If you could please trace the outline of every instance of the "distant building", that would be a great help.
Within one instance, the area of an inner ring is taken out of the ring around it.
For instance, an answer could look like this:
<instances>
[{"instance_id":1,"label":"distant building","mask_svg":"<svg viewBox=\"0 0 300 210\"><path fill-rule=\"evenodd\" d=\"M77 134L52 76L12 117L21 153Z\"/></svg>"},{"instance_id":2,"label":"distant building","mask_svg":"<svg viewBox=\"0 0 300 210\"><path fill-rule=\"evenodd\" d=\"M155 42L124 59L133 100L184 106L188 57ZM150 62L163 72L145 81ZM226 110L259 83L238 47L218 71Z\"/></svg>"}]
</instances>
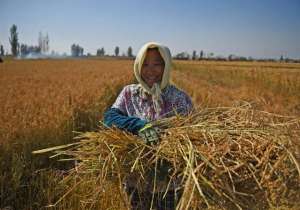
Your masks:
<instances>
[{"instance_id":1,"label":"distant building","mask_svg":"<svg viewBox=\"0 0 300 210\"><path fill-rule=\"evenodd\" d=\"M49 50L49 38L48 33L45 37L41 32L39 34L38 45L42 54L46 54Z\"/></svg>"}]
</instances>

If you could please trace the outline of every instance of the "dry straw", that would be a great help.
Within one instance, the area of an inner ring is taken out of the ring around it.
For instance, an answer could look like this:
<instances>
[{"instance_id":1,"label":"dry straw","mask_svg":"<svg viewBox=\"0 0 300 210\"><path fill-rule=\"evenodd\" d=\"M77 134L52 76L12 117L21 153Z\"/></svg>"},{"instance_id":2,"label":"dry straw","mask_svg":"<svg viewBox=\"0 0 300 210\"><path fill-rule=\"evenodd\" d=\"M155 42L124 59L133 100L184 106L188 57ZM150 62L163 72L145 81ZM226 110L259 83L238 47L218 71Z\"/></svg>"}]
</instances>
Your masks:
<instances>
[{"instance_id":1,"label":"dry straw","mask_svg":"<svg viewBox=\"0 0 300 210\"><path fill-rule=\"evenodd\" d=\"M86 207L94 208L98 201L111 198L104 195L106 192L104 188L109 183L118 187L120 202L129 208L128 198L124 192L124 183L131 179L135 180L135 185L139 191L165 192L175 187L181 196L177 205L177 209L202 209L208 207L222 209L267 209L282 205L287 206L297 205L300 198L300 178L299 155L300 120L296 118L278 115L252 109L250 103L245 103L232 107L225 107L209 108L196 111L185 117L177 116L159 121L157 125L164 128L160 143L154 146L145 145L138 137L117 129L113 129L102 127L96 132L81 133L77 138L78 142L68 145L37 151L35 153L54 151L56 156L68 157L64 160L78 160L77 166L64 181L66 182L76 178L83 182L87 183L94 179L94 186L88 195L78 195ZM161 180L161 170L167 167L166 176ZM116 201L107 202L111 205L116 204ZM67 192L71 193L75 186ZM67 197L65 194L59 201Z\"/></svg>"}]
</instances>

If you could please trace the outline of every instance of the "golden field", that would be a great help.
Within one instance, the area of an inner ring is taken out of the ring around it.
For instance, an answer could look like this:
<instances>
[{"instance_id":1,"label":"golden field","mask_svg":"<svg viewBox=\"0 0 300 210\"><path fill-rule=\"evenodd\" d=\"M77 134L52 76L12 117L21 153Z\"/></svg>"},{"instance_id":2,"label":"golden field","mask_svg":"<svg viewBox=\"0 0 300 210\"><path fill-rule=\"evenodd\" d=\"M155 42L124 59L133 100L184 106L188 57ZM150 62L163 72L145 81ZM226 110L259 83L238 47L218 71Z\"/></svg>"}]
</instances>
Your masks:
<instances>
[{"instance_id":1,"label":"golden field","mask_svg":"<svg viewBox=\"0 0 300 210\"><path fill-rule=\"evenodd\" d=\"M123 86L133 82L133 60L123 60L69 59L67 60L8 60L0 65L0 124L0 209L10 205L15 209L42 209L47 205L56 201L64 189L59 185L59 181L64 177L65 170L74 166L69 163L62 163L48 159L47 155L31 155L33 150L72 142L76 131L85 131L96 130L104 110L109 107ZM257 109L284 115L300 116L300 64L252 62L223 62L201 61L176 61L173 66L172 81L191 96L196 107L209 107L230 106L240 101L248 101ZM70 209L79 209L79 206L65 205Z\"/></svg>"}]
</instances>

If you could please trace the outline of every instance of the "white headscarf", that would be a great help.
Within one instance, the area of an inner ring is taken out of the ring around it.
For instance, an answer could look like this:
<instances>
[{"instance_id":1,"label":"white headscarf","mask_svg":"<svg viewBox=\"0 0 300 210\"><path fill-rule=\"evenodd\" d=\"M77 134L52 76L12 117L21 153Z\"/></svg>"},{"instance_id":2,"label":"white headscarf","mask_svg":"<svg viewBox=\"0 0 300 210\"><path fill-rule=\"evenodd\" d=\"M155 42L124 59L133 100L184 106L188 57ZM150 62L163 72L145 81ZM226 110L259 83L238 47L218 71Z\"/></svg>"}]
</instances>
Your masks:
<instances>
[{"instance_id":1,"label":"white headscarf","mask_svg":"<svg viewBox=\"0 0 300 210\"><path fill-rule=\"evenodd\" d=\"M170 70L172 59L170 51L168 47L164 46L159 43L153 42L148 42L142 46L137 55L134 64L134 73L136 78L139 83L141 90L142 97L144 97L146 92L152 96L152 98L153 102L156 113L160 113L161 109L161 105L163 102L161 96L161 90L162 90L169 84L170 76ZM142 78L141 75L141 70L144 60L145 59L147 50L153 48L157 48L165 63L163 75L160 84L155 83L152 87L151 89Z\"/></svg>"}]
</instances>

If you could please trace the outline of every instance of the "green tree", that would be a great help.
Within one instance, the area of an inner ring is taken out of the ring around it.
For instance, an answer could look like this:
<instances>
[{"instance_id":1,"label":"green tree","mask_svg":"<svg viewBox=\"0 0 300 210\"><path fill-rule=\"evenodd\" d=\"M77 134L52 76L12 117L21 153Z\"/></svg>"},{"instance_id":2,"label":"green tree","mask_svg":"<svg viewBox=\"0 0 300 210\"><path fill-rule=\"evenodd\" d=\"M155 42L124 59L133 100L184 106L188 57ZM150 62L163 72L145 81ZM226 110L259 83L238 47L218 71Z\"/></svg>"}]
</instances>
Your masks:
<instances>
[{"instance_id":1,"label":"green tree","mask_svg":"<svg viewBox=\"0 0 300 210\"><path fill-rule=\"evenodd\" d=\"M105 55L105 51L103 46L101 49L98 49L96 54L98 55L96 56L104 56Z\"/></svg>"},{"instance_id":2,"label":"green tree","mask_svg":"<svg viewBox=\"0 0 300 210\"><path fill-rule=\"evenodd\" d=\"M104 56L105 55L105 51L103 46L101 49L101 55Z\"/></svg>"},{"instance_id":3,"label":"green tree","mask_svg":"<svg viewBox=\"0 0 300 210\"><path fill-rule=\"evenodd\" d=\"M204 56L204 53L202 49L200 52L199 60L202 60Z\"/></svg>"},{"instance_id":4,"label":"green tree","mask_svg":"<svg viewBox=\"0 0 300 210\"><path fill-rule=\"evenodd\" d=\"M13 56L17 56L18 54L19 49L17 48L19 48L18 37L17 27L14 23L10 29L10 36L9 40L11 45L11 51Z\"/></svg>"},{"instance_id":5,"label":"green tree","mask_svg":"<svg viewBox=\"0 0 300 210\"><path fill-rule=\"evenodd\" d=\"M2 44L0 47L0 55L3 56L4 56L4 48Z\"/></svg>"},{"instance_id":6,"label":"green tree","mask_svg":"<svg viewBox=\"0 0 300 210\"><path fill-rule=\"evenodd\" d=\"M280 57L280 61L283 62L284 60L284 58L282 54Z\"/></svg>"},{"instance_id":7,"label":"green tree","mask_svg":"<svg viewBox=\"0 0 300 210\"><path fill-rule=\"evenodd\" d=\"M195 49L192 54L192 60L196 60L196 55L197 57Z\"/></svg>"},{"instance_id":8,"label":"green tree","mask_svg":"<svg viewBox=\"0 0 300 210\"><path fill-rule=\"evenodd\" d=\"M77 44L77 46L75 43L71 45L71 53L72 57L76 57L83 56L84 51L84 47L83 49L80 45Z\"/></svg>"},{"instance_id":9,"label":"green tree","mask_svg":"<svg viewBox=\"0 0 300 210\"><path fill-rule=\"evenodd\" d=\"M118 56L119 54L119 52L120 50L118 46L115 48L115 56Z\"/></svg>"},{"instance_id":10,"label":"green tree","mask_svg":"<svg viewBox=\"0 0 300 210\"><path fill-rule=\"evenodd\" d=\"M20 53L22 57L26 56L29 52L28 47L26 44L21 44L20 51Z\"/></svg>"},{"instance_id":11,"label":"green tree","mask_svg":"<svg viewBox=\"0 0 300 210\"><path fill-rule=\"evenodd\" d=\"M129 57L133 57L132 51L132 47L131 46L128 48L127 55Z\"/></svg>"}]
</instances>

